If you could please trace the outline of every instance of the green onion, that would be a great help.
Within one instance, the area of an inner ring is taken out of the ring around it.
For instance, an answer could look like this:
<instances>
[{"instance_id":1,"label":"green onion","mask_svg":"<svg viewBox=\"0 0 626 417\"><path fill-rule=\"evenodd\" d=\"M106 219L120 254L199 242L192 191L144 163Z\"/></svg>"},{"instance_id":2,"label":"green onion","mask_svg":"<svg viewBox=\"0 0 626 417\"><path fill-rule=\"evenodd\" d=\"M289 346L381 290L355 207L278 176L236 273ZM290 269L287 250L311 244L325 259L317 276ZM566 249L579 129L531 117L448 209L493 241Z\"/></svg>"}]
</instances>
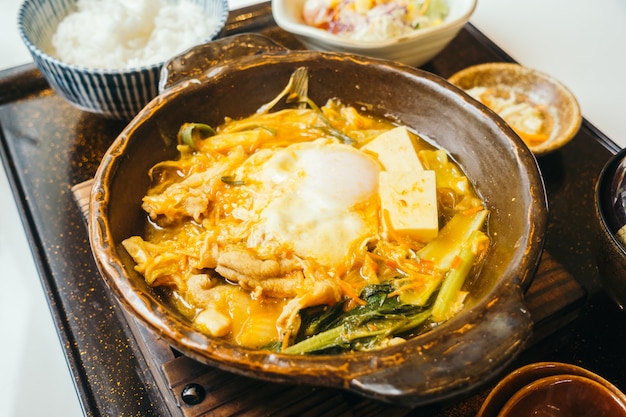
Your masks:
<instances>
[{"instance_id":1,"label":"green onion","mask_svg":"<svg viewBox=\"0 0 626 417\"><path fill-rule=\"evenodd\" d=\"M229 185L234 186L239 186L244 185L244 181L239 180L235 180L232 176L223 176L219 179L223 182Z\"/></svg>"},{"instance_id":2,"label":"green onion","mask_svg":"<svg viewBox=\"0 0 626 417\"><path fill-rule=\"evenodd\" d=\"M178 139L179 143L187 145L194 149L198 149L197 143L215 135L216 135L216 131L210 126L206 124L198 123L186 123L181 126L178 135Z\"/></svg>"},{"instance_id":3,"label":"green onion","mask_svg":"<svg viewBox=\"0 0 626 417\"><path fill-rule=\"evenodd\" d=\"M282 353L295 354L301 354L334 350L371 350L382 346L392 338L398 335L412 331L425 322L431 316L431 308L401 303L398 296L390 297L393 287L390 283L367 285L359 296L367 303L343 312L344 302L329 308L323 314L303 325L295 344L284 349ZM303 318L306 322L306 311L303 311Z\"/></svg>"}]
</instances>

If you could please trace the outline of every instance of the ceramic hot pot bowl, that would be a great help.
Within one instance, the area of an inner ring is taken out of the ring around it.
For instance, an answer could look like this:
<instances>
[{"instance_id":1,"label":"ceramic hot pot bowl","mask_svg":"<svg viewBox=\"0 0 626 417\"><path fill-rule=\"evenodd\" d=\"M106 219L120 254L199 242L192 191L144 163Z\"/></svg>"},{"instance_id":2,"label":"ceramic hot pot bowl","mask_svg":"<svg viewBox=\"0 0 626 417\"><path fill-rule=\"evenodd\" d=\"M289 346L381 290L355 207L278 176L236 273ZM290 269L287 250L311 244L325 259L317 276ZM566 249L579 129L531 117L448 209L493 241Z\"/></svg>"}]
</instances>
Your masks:
<instances>
[{"instance_id":1,"label":"ceramic hot pot bowl","mask_svg":"<svg viewBox=\"0 0 626 417\"><path fill-rule=\"evenodd\" d=\"M547 219L547 204L542 180L533 154L498 116L438 76L397 63L356 56L320 52L283 50L259 35L241 35L200 47L195 64L207 63L207 71L186 82L168 72L191 60L192 51L163 71L165 91L145 107L114 141L97 172L90 204L90 238L94 256L106 282L125 309L179 351L199 361L240 374L266 380L347 389L364 396L398 404L416 406L464 395L495 376L522 350L531 333L532 321L522 299L539 262ZM299 66L309 67L309 97L319 104L333 97L409 126L443 146L462 165L491 210L489 228L493 243L480 276L470 287L471 294L463 311L443 325L398 345L375 351L335 355L291 355L243 348L198 332L178 313L162 301L134 270L120 242L131 235L141 234L145 219L140 202L149 185L148 170L157 162L176 157L176 133L183 122L196 121L217 125L227 116L236 118L250 115L284 88L292 72Z\"/></svg>"}]
</instances>

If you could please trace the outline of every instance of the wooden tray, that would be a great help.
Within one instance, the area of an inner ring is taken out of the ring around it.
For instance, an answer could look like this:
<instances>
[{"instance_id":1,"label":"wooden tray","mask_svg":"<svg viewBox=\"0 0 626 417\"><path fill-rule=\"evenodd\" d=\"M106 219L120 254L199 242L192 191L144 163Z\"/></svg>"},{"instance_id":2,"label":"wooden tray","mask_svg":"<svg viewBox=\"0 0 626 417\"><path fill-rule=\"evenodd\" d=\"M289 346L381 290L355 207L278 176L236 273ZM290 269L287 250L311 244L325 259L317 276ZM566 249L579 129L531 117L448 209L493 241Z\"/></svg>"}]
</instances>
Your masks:
<instances>
[{"instance_id":1,"label":"wooden tray","mask_svg":"<svg viewBox=\"0 0 626 417\"><path fill-rule=\"evenodd\" d=\"M92 178L105 151L125 125L74 109L54 93L32 64L0 72L0 151L50 306L86 415L134 416L221 415L372 415L473 416L493 381L487 381L483 390L463 399L416 410L400 409L338 390L285 386L251 380L206 367L177 354L127 318L98 274L90 249L83 215L75 201L72 188ZM536 323L534 343L512 366L538 360L556 360L576 363L599 373L622 389L626 383L626 343L621 336L626 328L626 318L600 290L595 263L595 232L593 228L593 189L598 172L618 147L585 120L576 138L562 149L538 160L546 186L550 209L549 225L545 243L546 253L526 301ZM442 53L422 68L445 77L465 67L484 62L512 60L469 23ZM274 25L269 2L231 13L226 35L244 32L261 32L292 48L300 47L299 42ZM181 399L182 390L191 382L199 383L207 392L206 400L195 406L187 406Z\"/></svg>"},{"instance_id":2,"label":"wooden tray","mask_svg":"<svg viewBox=\"0 0 626 417\"><path fill-rule=\"evenodd\" d=\"M396 409L386 404L368 400L335 390L301 386L297 387L258 381L226 372L197 362L184 356L180 356L165 343L128 315L128 322L143 354L169 405L173 415L179 414L186 417L213 416L225 416L247 414L254 410L255 415L324 415L325 410L335 413L340 409L347 412L355 407L372 416L377 416L392 411L399 415L410 413L409 409ZM531 346L572 320L577 314L584 301L586 293L580 284L548 253L544 252L536 275L526 294L525 301L535 323ZM87 223L92 181L88 180L71 188ZM319 413L312 410L314 405L319 408Z\"/></svg>"}]
</instances>

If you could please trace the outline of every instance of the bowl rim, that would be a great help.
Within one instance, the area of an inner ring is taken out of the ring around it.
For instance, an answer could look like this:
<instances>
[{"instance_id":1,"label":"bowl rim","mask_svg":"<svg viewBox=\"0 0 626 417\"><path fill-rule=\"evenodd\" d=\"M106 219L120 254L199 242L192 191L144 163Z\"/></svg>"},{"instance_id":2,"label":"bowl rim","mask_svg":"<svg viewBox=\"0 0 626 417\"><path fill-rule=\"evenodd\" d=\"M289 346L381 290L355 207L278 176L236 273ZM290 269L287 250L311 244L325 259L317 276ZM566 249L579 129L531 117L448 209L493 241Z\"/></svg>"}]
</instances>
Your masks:
<instances>
[{"instance_id":1,"label":"bowl rim","mask_svg":"<svg viewBox=\"0 0 626 417\"><path fill-rule=\"evenodd\" d=\"M487 73L502 70L516 71L536 77L545 81L552 85L559 93L569 105L572 112L572 123L569 123L562 134L536 146L527 145L535 155L540 156L550 153L564 146L574 138L580 129L582 122L582 115L580 105L576 97L570 89L562 82L553 76L539 70L513 62L486 62L461 69L449 77L448 81L460 88L459 81L471 74L480 73Z\"/></svg>"},{"instance_id":2,"label":"bowl rim","mask_svg":"<svg viewBox=\"0 0 626 417\"><path fill-rule=\"evenodd\" d=\"M508 364L525 345L532 331L532 321L529 313L523 305L522 282L536 271L543 245L543 235L547 226L547 201L540 173L535 159L527 148L519 146L514 153L516 158L527 162L522 169L535 179L540 188L530 192L539 203L531 206L533 226L523 241L529 245L515 262L515 273L510 280L498 280L489 293L498 293L497 303L486 296L467 309L462 322L457 315L440 327L470 333L479 329L478 325L467 328L465 320L492 318L488 323L501 322L505 318L510 334L502 330L503 323L488 330L498 331L489 339L491 348L498 351L489 362L489 369L475 369L464 362L462 369L471 373L462 383L457 375L442 376L439 369L447 361L441 361L422 368L422 372L415 376L427 387L420 393L417 384L409 384L397 376L399 363L423 366L425 359L434 354L432 342L438 333L429 332L411 339L406 343L381 349L375 355L370 352L360 352L343 355L291 355L241 347L202 334L177 320L178 329L167 328L167 311L156 303L133 291L130 279L124 276L123 266L114 257L111 245L107 245L109 231L106 216L107 185L102 180L116 169L134 131L142 126L171 97L188 89L201 88L202 82L194 79L177 85L155 99L139 113L112 144L97 172L90 201L90 241L98 267L117 298L154 332L174 346L182 347L184 353L205 363L211 363L233 372L273 381L292 382L295 375L301 383L347 388L370 398L412 405L424 404L462 394ZM447 95L455 95L481 115L483 109L462 95L458 95L458 90L442 78L428 72L397 63L360 56L316 51L291 51L257 54L234 66L215 67L210 73L212 79L221 78L215 74L223 69L228 72L276 62L285 56L289 64L297 65L314 56L334 60L350 60L365 66L375 62L385 67L419 76L430 86ZM512 142L520 141L509 128L493 118L486 117ZM466 344L445 336L443 343L446 348L463 349ZM436 372L441 379L438 385L424 379L427 371ZM468 345L484 339L474 334ZM474 347L471 353L484 356L484 351ZM393 384L385 383L385 379L397 381ZM443 396L440 391L450 389ZM500 343L490 343L497 338ZM286 368L290 376L286 378Z\"/></svg>"},{"instance_id":3,"label":"bowl rim","mask_svg":"<svg viewBox=\"0 0 626 417\"><path fill-rule=\"evenodd\" d=\"M608 214L607 211L608 209L607 204L612 196L604 194L610 190L613 179L613 174L622 161L626 159L626 148L623 148L610 157L601 170L596 181L594 193L595 197L595 209L599 218L603 232L610 237L611 241L620 253L626 257L626 246L619 241L616 235L617 231L613 231L611 226L607 218Z\"/></svg>"},{"instance_id":4,"label":"bowl rim","mask_svg":"<svg viewBox=\"0 0 626 417\"><path fill-rule=\"evenodd\" d=\"M526 386L533 382L543 378L567 375L574 375L586 378L595 381L609 390L609 391L623 399L626 399L626 395L613 384L598 374L580 366L563 362L543 361L524 365L510 372L493 387L482 404L476 416L477 417L496 417L502 408L513 395Z\"/></svg>"},{"instance_id":5,"label":"bowl rim","mask_svg":"<svg viewBox=\"0 0 626 417\"><path fill-rule=\"evenodd\" d=\"M287 11L286 4L295 0L271 0L272 13L277 25L283 29L296 35L318 40L340 48L348 48L354 51L368 51L387 48L397 46L407 42L415 42L449 30L453 30L467 22L477 6L477 0L447 0L450 7L451 2L455 4L460 3L466 7L459 10L459 15L449 19L449 13L441 24L433 27L418 29L411 33L380 41L358 41L352 40L330 33L326 31L306 24L302 22ZM301 2L306 0L297 0Z\"/></svg>"},{"instance_id":6,"label":"bowl rim","mask_svg":"<svg viewBox=\"0 0 626 417\"><path fill-rule=\"evenodd\" d=\"M150 64L126 68L101 68L85 66L66 62L46 52L34 42L26 31L25 26L25 16L27 9L38 5L37 0L24 0L21 5L18 11L18 15L17 24L20 37L31 54L60 68L64 68L71 71L97 75L128 75L161 68L171 58L166 58L161 61ZM229 14L228 0L219 0L223 8L222 13L218 19L216 27L204 42L213 40L223 31ZM73 1L75 4L78 0Z\"/></svg>"},{"instance_id":7,"label":"bowl rim","mask_svg":"<svg viewBox=\"0 0 626 417\"><path fill-rule=\"evenodd\" d=\"M588 388L593 387L599 395L598 400L602 399L608 403L611 402L615 407L619 407L622 411L626 412L626 397L620 393L619 394L603 383L587 376L574 373L564 373L562 374L546 376L535 380L516 391L507 401L504 405L501 411L503 417L508 417L515 416L515 412L517 405L523 402L534 393L539 391L547 393L557 385L568 384L566 385L574 384Z\"/></svg>"}]
</instances>

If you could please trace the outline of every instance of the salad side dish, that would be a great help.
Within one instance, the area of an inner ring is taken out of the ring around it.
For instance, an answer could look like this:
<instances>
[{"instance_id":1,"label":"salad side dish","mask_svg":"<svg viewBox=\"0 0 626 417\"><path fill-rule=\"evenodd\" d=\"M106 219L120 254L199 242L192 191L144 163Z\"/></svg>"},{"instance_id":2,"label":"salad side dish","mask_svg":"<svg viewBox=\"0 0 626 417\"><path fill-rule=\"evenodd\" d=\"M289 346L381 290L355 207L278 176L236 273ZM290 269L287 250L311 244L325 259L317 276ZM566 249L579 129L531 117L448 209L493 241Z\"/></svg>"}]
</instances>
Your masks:
<instances>
[{"instance_id":1,"label":"salad side dish","mask_svg":"<svg viewBox=\"0 0 626 417\"><path fill-rule=\"evenodd\" d=\"M329 32L348 39L358 41L382 41L408 34L416 30L436 26L442 23L448 12L448 5L445 0L306 0L303 9L303 19L309 25L320 28Z\"/></svg>"}]
</instances>

